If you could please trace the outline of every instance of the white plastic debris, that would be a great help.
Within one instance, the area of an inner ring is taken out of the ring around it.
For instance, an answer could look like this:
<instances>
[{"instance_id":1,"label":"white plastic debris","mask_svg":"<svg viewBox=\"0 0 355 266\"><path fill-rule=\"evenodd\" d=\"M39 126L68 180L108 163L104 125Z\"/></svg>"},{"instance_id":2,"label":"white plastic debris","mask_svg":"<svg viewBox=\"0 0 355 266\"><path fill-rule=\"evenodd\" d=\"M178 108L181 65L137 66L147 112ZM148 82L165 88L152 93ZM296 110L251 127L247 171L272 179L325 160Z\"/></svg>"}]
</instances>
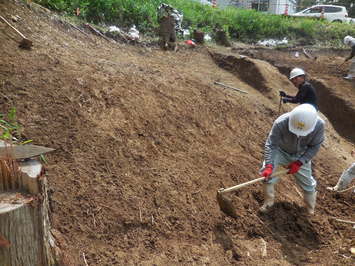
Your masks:
<instances>
[{"instance_id":1,"label":"white plastic debris","mask_svg":"<svg viewBox=\"0 0 355 266\"><path fill-rule=\"evenodd\" d=\"M288 44L288 41L286 37L281 40L270 39L266 40L259 41L258 40L257 45L268 46L275 46L284 44Z\"/></svg>"},{"instance_id":2,"label":"white plastic debris","mask_svg":"<svg viewBox=\"0 0 355 266\"><path fill-rule=\"evenodd\" d=\"M297 50L295 53L295 57L298 58L299 56L299 52Z\"/></svg>"},{"instance_id":3,"label":"white plastic debris","mask_svg":"<svg viewBox=\"0 0 355 266\"><path fill-rule=\"evenodd\" d=\"M204 39L206 41L211 41L212 39L210 35L209 34L205 34Z\"/></svg>"},{"instance_id":4,"label":"white plastic debris","mask_svg":"<svg viewBox=\"0 0 355 266\"><path fill-rule=\"evenodd\" d=\"M128 33L129 37L133 40L138 40L139 38L139 31L137 30L135 25L133 25L130 29Z\"/></svg>"},{"instance_id":5,"label":"white plastic debris","mask_svg":"<svg viewBox=\"0 0 355 266\"><path fill-rule=\"evenodd\" d=\"M183 31L183 35L184 39L185 37L189 37L190 36L190 32L189 29L184 29Z\"/></svg>"},{"instance_id":6,"label":"white plastic debris","mask_svg":"<svg viewBox=\"0 0 355 266\"><path fill-rule=\"evenodd\" d=\"M116 32L120 33L121 32L120 28L119 28L116 26L110 26L108 31L111 32Z\"/></svg>"}]
</instances>

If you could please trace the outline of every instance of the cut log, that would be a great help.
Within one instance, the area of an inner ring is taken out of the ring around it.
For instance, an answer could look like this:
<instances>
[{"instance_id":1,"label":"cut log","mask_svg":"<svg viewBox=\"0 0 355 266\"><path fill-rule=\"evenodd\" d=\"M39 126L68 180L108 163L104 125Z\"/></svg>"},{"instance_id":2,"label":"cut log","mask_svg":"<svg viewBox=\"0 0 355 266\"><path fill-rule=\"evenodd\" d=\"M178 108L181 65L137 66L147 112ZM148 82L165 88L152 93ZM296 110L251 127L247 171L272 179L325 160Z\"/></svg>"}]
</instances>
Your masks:
<instances>
[{"instance_id":1,"label":"cut log","mask_svg":"<svg viewBox=\"0 0 355 266\"><path fill-rule=\"evenodd\" d=\"M40 242L41 238L37 236L40 231L40 221L37 208L32 208L29 201L26 202L26 199L17 199L15 203L0 203L0 234L2 235L11 243L9 247L0 249L0 260L4 266L37 265L46 265L42 257L37 255L42 248ZM9 194L8 197L16 196Z\"/></svg>"},{"instance_id":2,"label":"cut log","mask_svg":"<svg viewBox=\"0 0 355 266\"><path fill-rule=\"evenodd\" d=\"M204 42L204 36L205 36L204 32L196 30L194 30L193 33L193 37L196 42L196 43L201 44L205 43Z\"/></svg>"},{"instance_id":3,"label":"cut log","mask_svg":"<svg viewBox=\"0 0 355 266\"><path fill-rule=\"evenodd\" d=\"M13 160L9 159L2 159L0 162L0 192L4 192L8 191L17 190L32 194L38 194L40 190L38 180L43 171L43 167L41 163L37 160L32 159L25 161L17 162Z\"/></svg>"},{"instance_id":4,"label":"cut log","mask_svg":"<svg viewBox=\"0 0 355 266\"><path fill-rule=\"evenodd\" d=\"M16 163L15 161L8 159L4 160L0 160L0 259L0 266L41 265L57 265L57 248L50 232L49 207L49 203L47 189L47 181L43 173L43 168L40 162L33 159Z\"/></svg>"},{"instance_id":5,"label":"cut log","mask_svg":"<svg viewBox=\"0 0 355 266\"><path fill-rule=\"evenodd\" d=\"M231 44L228 38L227 34L224 30L220 29L215 32L215 40L217 44L228 47L231 47Z\"/></svg>"},{"instance_id":6,"label":"cut log","mask_svg":"<svg viewBox=\"0 0 355 266\"><path fill-rule=\"evenodd\" d=\"M0 261L2 266L44 265L56 265L56 260L54 255L54 240L50 233L50 227L48 213L48 204L47 199L42 200L24 196L19 193L11 192L13 193L0 193L0 233L1 237L10 243L7 247L0 247Z\"/></svg>"}]
</instances>

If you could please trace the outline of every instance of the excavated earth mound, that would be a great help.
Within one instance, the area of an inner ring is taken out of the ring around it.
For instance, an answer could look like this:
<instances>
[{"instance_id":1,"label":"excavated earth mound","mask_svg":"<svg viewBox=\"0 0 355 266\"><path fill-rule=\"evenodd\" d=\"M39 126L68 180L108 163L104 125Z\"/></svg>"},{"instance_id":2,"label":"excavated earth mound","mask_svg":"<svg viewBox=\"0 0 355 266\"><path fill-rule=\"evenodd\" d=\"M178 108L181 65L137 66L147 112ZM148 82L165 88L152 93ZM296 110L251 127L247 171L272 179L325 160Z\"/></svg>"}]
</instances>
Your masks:
<instances>
[{"instance_id":1,"label":"excavated earth mound","mask_svg":"<svg viewBox=\"0 0 355 266\"><path fill-rule=\"evenodd\" d=\"M17 1L2 1L0 5L0 13L8 19L15 14L22 18L13 24L35 43L32 51L17 48L18 37L6 25L0 24L0 47L1 51L0 72L0 113L6 112L10 106L15 106L26 138L33 139L34 143L55 148L56 152L47 156L47 174L50 184L52 232L62 252L61 262L65 265L85 265L83 253L89 265L346 265L352 265L349 248L354 246L352 225L336 222L332 217L350 220L354 218L352 206L354 202L351 192L334 194L327 191L326 186L334 185L342 171L355 159L349 154L355 145L341 138L331 125L327 123L327 140L314 162L314 173L319 183L319 198L315 217L306 218L299 191L291 177L285 177L277 188L277 203L268 215L257 213L263 198L260 184L247 187L229 195L236 209L238 218L229 218L219 211L216 199L216 190L256 178L262 159L264 142L273 121L278 115L278 91L281 87L291 93L294 89L285 76L267 62L246 58L247 65L235 70L236 59L232 59L227 70L220 68L221 63L204 48L190 49L182 48L176 53L160 51L156 48L133 47L107 41L93 35L89 37L63 23L51 13L33 4L29 7ZM249 92L245 94L213 85L215 80ZM245 74L243 67L256 72L255 76ZM291 106L283 106L282 111L290 110Z\"/></svg>"}]
</instances>

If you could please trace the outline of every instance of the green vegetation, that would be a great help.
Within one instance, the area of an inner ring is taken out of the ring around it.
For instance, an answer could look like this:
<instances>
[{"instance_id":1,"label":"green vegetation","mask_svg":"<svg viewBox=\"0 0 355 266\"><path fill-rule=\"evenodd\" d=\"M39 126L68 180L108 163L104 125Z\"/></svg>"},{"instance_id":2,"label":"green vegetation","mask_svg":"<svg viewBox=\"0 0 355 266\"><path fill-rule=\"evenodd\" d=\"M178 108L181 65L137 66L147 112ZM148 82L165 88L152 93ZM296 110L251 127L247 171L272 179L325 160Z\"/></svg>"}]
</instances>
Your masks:
<instances>
[{"instance_id":1,"label":"green vegetation","mask_svg":"<svg viewBox=\"0 0 355 266\"><path fill-rule=\"evenodd\" d=\"M265 38L281 38L286 37L290 39L302 39L309 43L319 41L323 42L340 43L345 35L355 35L355 29L354 25L343 24L339 23L331 23L324 21L299 18L286 17L278 15L265 14L254 10L245 10L233 8L222 9L218 9L189 0L90 0L37 0L36 2L55 10L70 15L74 15L76 8L80 8L80 17L85 20L98 24L102 23L112 25L117 25L121 27L128 27L135 23L141 32L148 33L152 33L157 26L157 21L156 12L157 8L162 2L170 4L184 13L183 27L191 29L199 28L210 33L217 24L224 28L232 38L237 38L243 41L255 41Z\"/></svg>"},{"instance_id":2,"label":"green vegetation","mask_svg":"<svg viewBox=\"0 0 355 266\"><path fill-rule=\"evenodd\" d=\"M0 139L5 140L12 140L12 139L15 135L19 135L20 130L20 126L17 122L16 115L16 108L12 107L7 114L0 114Z\"/></svg>"}]
</instances>

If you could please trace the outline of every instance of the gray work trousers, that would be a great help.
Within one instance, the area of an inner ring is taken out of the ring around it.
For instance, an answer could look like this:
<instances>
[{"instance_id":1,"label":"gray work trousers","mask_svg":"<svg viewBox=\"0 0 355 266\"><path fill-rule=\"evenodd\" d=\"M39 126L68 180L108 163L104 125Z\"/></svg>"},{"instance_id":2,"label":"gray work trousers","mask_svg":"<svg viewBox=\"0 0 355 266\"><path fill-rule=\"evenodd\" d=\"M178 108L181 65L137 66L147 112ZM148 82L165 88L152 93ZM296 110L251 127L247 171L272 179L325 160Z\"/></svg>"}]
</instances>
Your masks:
<instances>
[{"instance_id":1,"label":"gray work trousers","mask_svg":"<svg viewBox=\"0 0 355 266\"><path fill-rule=\"evenodd\" d=\"M312 177L311 161L309 161L309 162L302 165L300 169L297 173L293 175L298 185L303 191L308 192L315 192L317 183L313 176ZM275 169L279 166L286 166L290 164L290 163L299 159L299 155L291 155L282 150L278 149L275 156L274 163L274 169ZM268 184L275 184L279 181L280 177L275 177L266 182ZM263 166L265 163L264 161Z\"/></svg>"}]
</instances>

